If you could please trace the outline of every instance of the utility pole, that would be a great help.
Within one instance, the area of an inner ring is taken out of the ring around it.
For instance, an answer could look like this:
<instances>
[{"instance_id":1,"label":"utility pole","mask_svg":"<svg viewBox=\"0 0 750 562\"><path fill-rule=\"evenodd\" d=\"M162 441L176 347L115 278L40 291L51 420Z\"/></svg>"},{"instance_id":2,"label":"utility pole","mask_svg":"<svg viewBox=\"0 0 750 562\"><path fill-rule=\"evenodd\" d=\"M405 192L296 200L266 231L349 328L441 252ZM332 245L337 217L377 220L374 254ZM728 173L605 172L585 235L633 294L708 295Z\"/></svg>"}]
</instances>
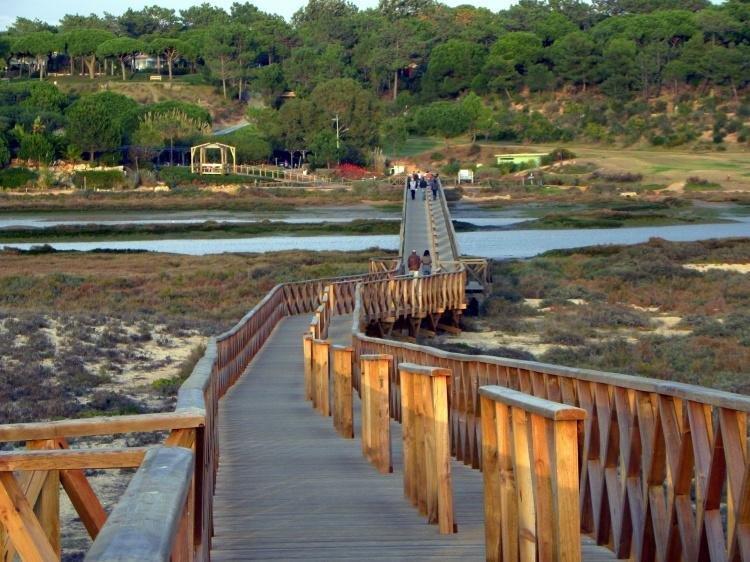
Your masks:
<instances>
[{"instance_id":1,"label":"utility pole","mask_svg":"<svg viewBox=\"0 0 750 562\"><path fill-rule=\"evenodd\" d=\"M336 145L337 151L340 147L340 139L339 118L339 114L337 113L335 117L332 121L335 121L336 127Z\"/></svg>"}]
</instances>

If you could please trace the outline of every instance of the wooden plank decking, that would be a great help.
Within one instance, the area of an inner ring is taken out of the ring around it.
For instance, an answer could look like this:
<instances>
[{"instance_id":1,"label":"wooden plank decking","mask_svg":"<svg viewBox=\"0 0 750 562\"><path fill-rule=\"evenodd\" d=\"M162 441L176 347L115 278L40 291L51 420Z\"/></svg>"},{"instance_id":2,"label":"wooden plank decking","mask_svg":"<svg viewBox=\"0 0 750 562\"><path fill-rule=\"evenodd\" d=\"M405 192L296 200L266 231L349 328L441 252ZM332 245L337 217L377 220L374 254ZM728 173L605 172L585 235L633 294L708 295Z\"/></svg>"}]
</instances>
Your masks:
<instances>
[{"instance_id":1,"label":"wooden plank decking","mask_svg":"<svg viewBox=\"0 0 750 562\"><path fill-rule=\"evenodd\" d=\"M452 466L458 534L440 536L436 526L427 525L423 517L404 499L401 468L401 427L392 421L394 474L383 476L362 458L359 439L349 440L338 437L329 419L316 414L303 395L301 336L310 319L306 316L286 319L279 326L249 368L221 402L219 416L221 453L214 508L214 537L211 557L217 562L251 560L463 560L484 560L483 498L481 473L454 462ZM331 338L346 343L351 318L338 318L331 331ZM586 560L611 560L613 555L600 547L584 545ZM358 411L355 412L355 433L358 437Z\"/></svg>"}]
</instances>

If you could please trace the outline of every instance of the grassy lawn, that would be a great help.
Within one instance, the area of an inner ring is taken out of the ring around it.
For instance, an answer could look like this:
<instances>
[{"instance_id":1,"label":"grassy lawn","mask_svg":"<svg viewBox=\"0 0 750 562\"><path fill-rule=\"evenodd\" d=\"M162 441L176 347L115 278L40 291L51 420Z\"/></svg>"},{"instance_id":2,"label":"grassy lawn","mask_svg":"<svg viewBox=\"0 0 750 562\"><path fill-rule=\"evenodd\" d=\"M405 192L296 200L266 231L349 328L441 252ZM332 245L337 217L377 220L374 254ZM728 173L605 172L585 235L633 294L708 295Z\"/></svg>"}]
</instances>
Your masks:
<instances>
[{"instance_id":1,"label":"grassy lawn","mask_svg":"<svg viewBox=\"0 0 750 562\"><path fill-rule=\"evenodd\" d=\"M605 146L575 143L565 143L561 145L577 154L577 163L591 163L603 171L639 173L643 175L642 184L658 184L667 186L679 182L684 182L690 177L699 177L711 183L718 184L724 190L750 192L750 153L742 148L733 147L724 152L695 152L677 149L660 149L652 147L627 147ZM502 147L520 152L538 151L547 152L553 149L555 145L512 145L497 143L486 143L488 147Z\"/></svg>"},{"instance_id":2,"label":"grassy lawn","mask_svg":"<svg viewBox=\"0 0 750 562\"><path fill-rule=\"evenodd\" d=\"M403 147L392 153L388 153L387 156L391 158L406 158L429 151L434 149L442 144L440 140L430 137L409 137Z\"/></svg>"}]
</instances>

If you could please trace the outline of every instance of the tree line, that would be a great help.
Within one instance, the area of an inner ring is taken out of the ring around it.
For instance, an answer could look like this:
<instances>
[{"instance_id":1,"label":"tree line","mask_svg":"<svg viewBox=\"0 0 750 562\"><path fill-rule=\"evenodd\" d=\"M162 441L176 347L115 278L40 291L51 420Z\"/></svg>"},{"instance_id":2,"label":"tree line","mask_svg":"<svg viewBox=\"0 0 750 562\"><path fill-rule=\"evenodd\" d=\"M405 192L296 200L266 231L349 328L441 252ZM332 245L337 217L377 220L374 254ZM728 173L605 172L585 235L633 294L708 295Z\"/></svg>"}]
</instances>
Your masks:
<instances>
[{"instance_id":1,"label":"tree line","mask_svg":"<svg viewBox=\"0 0 750 562\"><path fill-rule=\"evenodd\" d=\"M590 4L577 0L522 0L507 10L496 11L464 5L454 9L430 0L381 0L377 9L360 10L347 0L311 0L288 21L247 4L234 3L228 11L206 3L180 11L154 6L138 10L129 9L121 15L66 15L57 26L20 17L0 38L0 53L6 61L24 59L40 78L53 54L65 56L74 72L77 67L94 76L97 63L116 64L126 79L128 60L138 53L157 55L170 76L176 62L189 72L201 72L220 83L223 91L242 98L250 88L275 101L287 89L304 96L321 83L334 78L352 78L373 93L397 99L400 93L418 97L419 101L451 98L469 89L481 94L509 94L524 89L542 91L570 87L583 90L596 86L608 96L657 95L661 88L713 84L740 90L750 79L750 3L736 0L713 6L708 0L597 0Z\"/></svg>"},{"instance_id":2,"label":"tree line","mask_svg":"<svg viewBox=\"0 0 750 562\"><path fill-rule=\"evenodd\" d=\"M43 78L50 64L92 77L106 68L129 80L136 54L152 54L171 80L177 74L194 74L218 87L224 96L237 98L262 97L267 108L248 110L253 127L241 135L258 153L278 147L322 163L336 159L362 160L372 147L396 149L410 133L431 134L448 138L465 133L503 140L561 140L585 133L591 140L601 140L611 133L634 140L645 134L655 144L679 144L698 137L700 127L691 127L689 112L652 122L652 100L663 94L705 96L711 90L725 91L746 112L744 96L750 79L750 2L732 0L716 5L704 0L524 0L505 10L496 11L465 5L453 8L431 0L380 0L377 8L361 10L347 0L311 0L289 20L263 12L249 3L235 3L227 10L206 3L177 12L157 5L116 15L67 15L56 25L20 18L0 37L0 55L11 73ZM559 112L560 119L516 108L528 93L546 94L564 92L598 102ZM743 123L719 114L712 123L719 142L729 132L741 131ZM335 118L339 125L338 137L331 123Z\"/></svg>"}]
</instances>

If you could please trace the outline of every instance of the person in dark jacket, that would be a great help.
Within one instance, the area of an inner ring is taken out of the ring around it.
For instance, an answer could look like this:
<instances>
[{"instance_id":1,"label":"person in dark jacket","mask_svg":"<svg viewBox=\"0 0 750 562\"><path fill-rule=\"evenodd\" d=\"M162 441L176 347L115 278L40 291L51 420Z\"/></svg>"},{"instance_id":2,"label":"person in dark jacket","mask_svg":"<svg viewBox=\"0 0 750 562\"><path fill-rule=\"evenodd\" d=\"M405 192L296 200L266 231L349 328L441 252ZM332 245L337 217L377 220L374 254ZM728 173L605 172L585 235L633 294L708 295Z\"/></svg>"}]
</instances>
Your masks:
<instances>
[{"instance_id":1,"label":"person in dark jacket","mask_svg":"<svg viewBox=\"0 0 750 562\"><path fill-rule=\"evenodd\" d=\"M427 276L431 275L432 265L432 259L429 250L425 250L421 259L421 271L422 275Z\"/></svg>"},{"instance_id":2,"label":"person in dark jacket","mask_svg":"<svg viewBox=\"0 0 750 562\"><path fill-rule=\"evenodd\" d=\"M438 182L439 182L437 174L436 174L431 178L430 185L431 183L432 198L433 200L437 200L438 192Z\"/></svg>"},{"instance_id":3,"label":"person in dark jacket","mask_svg":"<svg viewBox=\"0 0 750 562\"><path fill-rule=\"evenodd\" d=\"M410 272L415 277L419 276L419 271L421 263L421 259L418 255L416 250L412 250L412 252L407 260L407 266Z\"/></svg>"},{"instance_id":4,"label":"person in dark jacket","mask_svg":"<svg viewBox=\"0 0 750 562\"><path fill-rule=\"evenodd\" d=\"M422 200L426 200L426 191L428 184L427 180L426 180L425 176L422 176L419 181L419 187L422 194Z\"/></svg>"}]
</instances>

